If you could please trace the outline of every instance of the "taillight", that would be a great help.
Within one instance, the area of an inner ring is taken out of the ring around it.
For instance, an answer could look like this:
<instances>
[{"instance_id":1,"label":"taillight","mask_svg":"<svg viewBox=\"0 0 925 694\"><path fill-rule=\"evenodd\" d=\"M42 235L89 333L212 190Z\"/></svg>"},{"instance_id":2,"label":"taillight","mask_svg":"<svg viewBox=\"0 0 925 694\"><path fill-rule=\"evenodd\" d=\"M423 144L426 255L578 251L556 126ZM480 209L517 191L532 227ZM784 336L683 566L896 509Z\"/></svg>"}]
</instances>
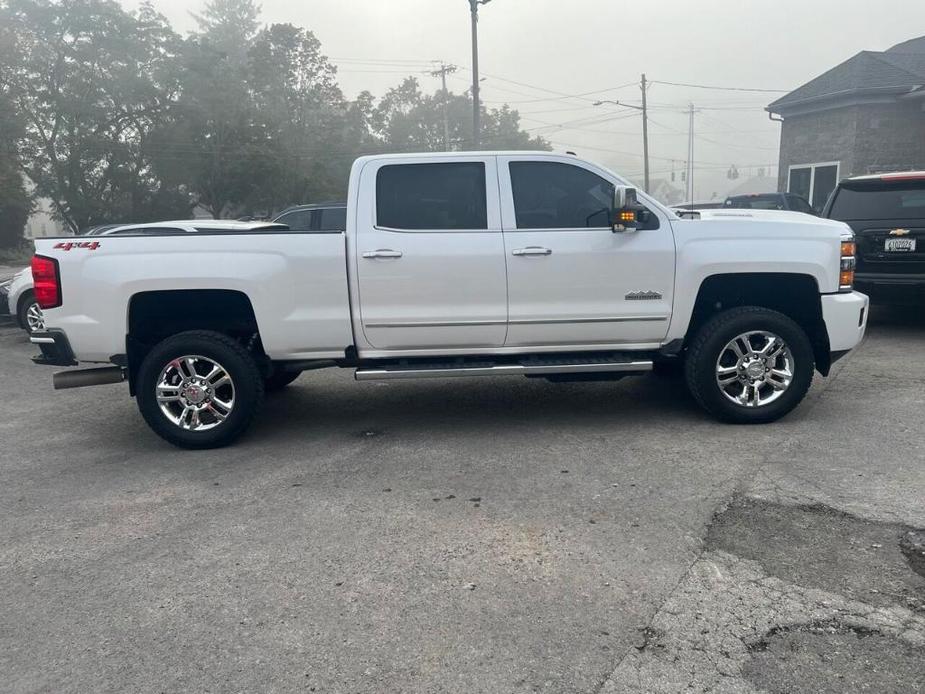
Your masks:
<instances>
[{"instance_id":1,"label":"taillight","mask_svg":"<svg viewBox=\"0 0 925 694\"><path fill-rule=\"evenodd\" d=\"M62 302L59 271L57 260L43 256L35 255L32 259L31 268L33 279L33 288L36 301L42 309L50 309L60 306Z\"/></svg>"},{"instance_id":2,"label":"taillight","mask_svg":"<svg viewBox=\"0 0 925 694\"><path fill-rule=\"evenodd\" d=\"M843 238L841 244L839 286L839 291L844 292L848 292L852 291L856 264L856 244L853 238L847 239Z\"/></svg>"}]
</instances>

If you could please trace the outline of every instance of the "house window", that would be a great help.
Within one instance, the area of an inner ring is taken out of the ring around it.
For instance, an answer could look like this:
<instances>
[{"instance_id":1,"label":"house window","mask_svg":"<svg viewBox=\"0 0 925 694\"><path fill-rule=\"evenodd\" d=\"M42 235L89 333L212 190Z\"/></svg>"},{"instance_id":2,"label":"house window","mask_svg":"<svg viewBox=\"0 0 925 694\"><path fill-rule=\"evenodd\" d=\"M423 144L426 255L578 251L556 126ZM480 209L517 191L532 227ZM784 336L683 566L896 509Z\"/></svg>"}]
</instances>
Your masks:
<instances>
[{"instance_id":1,"label":"house window","mask_svg":"<svg viewBox=\"0 0 925 694\"><path fill-rule=\"evenodd\" d=\"M839 176L840 162L826 162L824 163L791 166L789 170L788 192L802 197L809 201L814 209L818 212L822 210L830 194L836 186Z\"/></svg>"}]
</instances>

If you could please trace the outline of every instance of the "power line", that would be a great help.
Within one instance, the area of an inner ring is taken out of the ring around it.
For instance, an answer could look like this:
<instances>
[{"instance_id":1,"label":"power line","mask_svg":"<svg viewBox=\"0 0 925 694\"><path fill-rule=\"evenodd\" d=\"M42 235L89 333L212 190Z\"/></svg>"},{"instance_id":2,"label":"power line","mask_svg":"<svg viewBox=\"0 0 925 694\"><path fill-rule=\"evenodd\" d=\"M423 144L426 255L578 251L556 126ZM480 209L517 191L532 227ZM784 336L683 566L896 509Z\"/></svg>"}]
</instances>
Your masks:
<instances>
[{"instance_id":1,"label":"power line","mask_svg":"<svg viewBox=\"0 0 925 694\"><path fill-rule=\"evenodd\" d=\"M585 106L570 106L563 108L549 109L545 109L533 111L522 111L518 110L518 113L522 116L541 114L567 112L571 112L589 110L593 109L594 105L589 105Z\"/></svg>"},{"instance_id":2,"label":"power line","mask_svg":"<svg viewBox=\"0 0 925 694\"><path fill-rule=\"evenodd\" d=\"M354 58L332 58L328 58L331 62L340 63L368 64L379 65L398 65L402 64L419 65L424 65L438 63L441 61L430 59L431 60L417 59L382 59L378 58L374 59Z\"/></svg>"},{"instance_id":3,"label":"power line","mask_svg":"<svg viewBox=\"0 0 925 694\"><path fill-rule=\"evenodd\" d=\"M578 99L586 101L594 101L594 99L585 98L591 95L621 89L638 84L633 82L604 89L578 94L570 94L510 79L488 73L481 73L488 77L524 87L552 94L561 99L565 98Z\"/></svg>"},{"instance_id":4,"label":"power line","mask_svg":"<svg viewBox=\"0 0 925 694\"><path fill-rule=\"evenodd\" d=\"M552 128L559 130L587 130L584 126L596 125L634 117L635 113L624 113L622 112L615 115L611 115L594 117L588 117L562 123L550 123L531 118L523 118L528 121L543 123L543 125L524 129L527 132Z\"/></svg>"},{"instance_id":5,"label":"power line","mask_svg":"<svg viewBox=\"0 0 925 694\"><path fill-rule=\"evenodd\" d=\"M767 89L763 88L730 87L718 86L713 86L698 84L672 82L656 80L650 80L651 83L673 86L723 91L750 92L773 93L788 93L792 90Z\"/></svg>"},{"instance_id":6,"label":"power line","mask_svg":"<svg viewBox=\"0 0 925 694\"><path fill-rule=\"evenodd\" d=\"M494 74L483 72L481 74L492 79L543 92L553 94L556 98L539 98L534 100L538 102L543 101L554 101L566 99L573 99L591 102L596 101L585 97L617 90L637 85L637 82L632 82L611 87L575 94L570 94L523 82L507 78Z\"/></svg>"}]
</instances>

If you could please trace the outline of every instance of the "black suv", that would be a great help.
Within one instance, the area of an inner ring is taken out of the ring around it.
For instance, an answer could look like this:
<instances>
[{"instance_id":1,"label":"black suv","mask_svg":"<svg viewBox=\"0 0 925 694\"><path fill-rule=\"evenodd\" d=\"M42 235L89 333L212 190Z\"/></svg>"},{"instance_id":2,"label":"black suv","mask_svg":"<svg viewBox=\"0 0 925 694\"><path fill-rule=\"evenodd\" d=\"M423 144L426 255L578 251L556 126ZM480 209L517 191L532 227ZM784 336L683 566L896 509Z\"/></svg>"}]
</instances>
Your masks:
<instances>
[{"instance_id":1,"label":"black suv","mask_svg":"<svg viewBox=\"0 0 925 694\"><path fill-rule=\"evenodd\" d=\"M346 202L333 202L295 206L286 209L271 221L275 223L285 224L289 226L291 230L300 231L344 231L346 227Z\"/></svg>"},{"instance_id":2,"label":"black suv","mask_svg":"<svg viewBox=\"0 0 925 694\"><path fill-rule=\"evenodd\" d=\"M826 204L823 216L848 223L855 232L857 245L856 288L874 297L886 300L925 299L925 172L903 172L850 178L840 182Z\"/></svg>"},{"instance_id":3,"label":"black suv","mask_svg":"<svg viewBox=\"0 0 925 694\"><path fill-rule=\"evenodd\" d=\"M805 199L792 193L765 193L761 194L750 194L731 196L726 199L723 205L724 208L743 209L787 210L816 215L817 213Z\"/></svg>"}]
</instances>

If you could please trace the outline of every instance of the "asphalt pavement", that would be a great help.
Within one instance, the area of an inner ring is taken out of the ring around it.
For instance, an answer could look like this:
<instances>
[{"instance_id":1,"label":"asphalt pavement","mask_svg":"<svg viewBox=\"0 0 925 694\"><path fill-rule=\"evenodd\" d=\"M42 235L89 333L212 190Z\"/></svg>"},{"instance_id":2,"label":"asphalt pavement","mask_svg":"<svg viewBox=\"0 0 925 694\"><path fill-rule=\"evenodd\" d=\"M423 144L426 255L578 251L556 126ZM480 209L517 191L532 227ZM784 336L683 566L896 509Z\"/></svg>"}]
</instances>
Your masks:
<instances>
[{"instance_id":1,"label":"asphalt pavement","mask_svg":"<svg viewBox=\"0 0 925 694\"><path fill-rule=\"evenodd\" d=\"M925 546L925 438L922 433L925 404L925 320L920 311L875 308L868 341L813 387L804 405L780 423L752 428L717 424L700 412L677 380L657 375L600 383L558 384L520 378L356 383L348 370L306 373L283 393L270 396L255 426L237 446L217 451L189 452L171 448L146 429L124 385L53 392L50 368L30 364L31 347L22 333L0 317L0 664L4 692L728 692L925 691L925 581L917 555Z\"/></svg>"}]
</instances>

